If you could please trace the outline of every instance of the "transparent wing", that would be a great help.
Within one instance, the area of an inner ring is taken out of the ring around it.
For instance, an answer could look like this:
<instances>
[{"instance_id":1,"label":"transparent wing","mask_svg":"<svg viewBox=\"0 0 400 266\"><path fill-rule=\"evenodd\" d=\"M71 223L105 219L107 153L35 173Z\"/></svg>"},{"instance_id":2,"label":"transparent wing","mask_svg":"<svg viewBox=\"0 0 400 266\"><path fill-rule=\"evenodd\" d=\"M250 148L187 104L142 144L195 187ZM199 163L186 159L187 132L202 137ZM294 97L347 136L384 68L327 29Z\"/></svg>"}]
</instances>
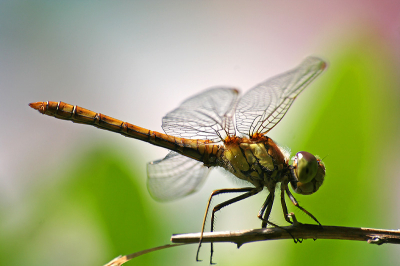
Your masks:
<instances>
[{"instance_id":1,"label":"transparent wing","mask_svg":"<svg viewBox=\"0 0 400 266\"><path fill-rule=\"evenodd\" d=\"M152 162L147 165L148 180L147 181L148 190L154 199L162 201L166 201L180 198L197 191L205 180L211 168L206 167L202 163L181 155L175 152L170 152L164 159Z\"/></svg>"},{"instance_id":2,"label":"transparent wing","mask_svg":"<svg viewBox=\"0 0 400 266\"><path fill-rule=\"evenodd\" d=\"M246 93L240 100L237 107L235 115L237 128L239 132L245 135L252 136L256 133L266 133L272 129L284 116L294 100L300 92L326 68L326 63L320 59L315 57L308 57L296 68L267 80L259 84Z\"/></svg>"},{"instance_id":3,"label":"transparent wing","mask_svg":"<svg viewBox=\"0 0 400 266\"><path fill-rule=\"evenodd\" d=\"M162 127L166 134L191 139L206 139L214 141L224 140L227 135L235 135L235 131L233 123L234 108L237 101L238 91L232 88L212 88L192 97L185 101L176 109L167 114L163 119Z\"/></svg>"}]
</instances>

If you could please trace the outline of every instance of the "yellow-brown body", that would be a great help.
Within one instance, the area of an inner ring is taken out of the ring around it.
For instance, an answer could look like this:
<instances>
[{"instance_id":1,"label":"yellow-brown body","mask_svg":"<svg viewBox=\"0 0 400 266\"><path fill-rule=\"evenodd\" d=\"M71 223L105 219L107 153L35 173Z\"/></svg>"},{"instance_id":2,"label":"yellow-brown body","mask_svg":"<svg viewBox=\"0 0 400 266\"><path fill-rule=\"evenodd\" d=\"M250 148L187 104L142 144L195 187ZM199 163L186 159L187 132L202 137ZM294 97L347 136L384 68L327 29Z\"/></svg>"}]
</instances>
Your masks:
<instances>
[{"instance_id":1,"label":"yellow-brown body","mask_svg":"<svg viewBox=\"0 0 400 266\"><path fill-rule=\"evenodd\" d=\"M261 134L256 135L251 138L227 137L224 142L216 143L209 140L191 139L180 138L153 131L80 107L61 102L47 101L49 102L38 102L30 104L31 107L44 114L60 119L69 120L73 122L91 125L103 129L119 133L125 136L141 140L158 146L163 147L204 163L207 167L220 166L226 169L240 179L250 182L256 187L267 187L269 191L274 190L277 182L281 182L283 177L289 172L288 164L288 160L277 145L269 138Z\"/></svg>"},{"instance_id":2,"label":"yellow-brown body","mask_svg":"<svg viewBox=\"0 0 400 266\"><path fill-rule=\"evenodd\" d=\"M281 182L283 177L289 172L288 164L288 160L272 139L260 134L255 136L251 139L247 138L228 137L225 141L224 150L221 158L223 166L237 177L251 183L256 187L261 187L266 186L270 191L275 189L276 182Z\"/></svg>"}]
</instances>

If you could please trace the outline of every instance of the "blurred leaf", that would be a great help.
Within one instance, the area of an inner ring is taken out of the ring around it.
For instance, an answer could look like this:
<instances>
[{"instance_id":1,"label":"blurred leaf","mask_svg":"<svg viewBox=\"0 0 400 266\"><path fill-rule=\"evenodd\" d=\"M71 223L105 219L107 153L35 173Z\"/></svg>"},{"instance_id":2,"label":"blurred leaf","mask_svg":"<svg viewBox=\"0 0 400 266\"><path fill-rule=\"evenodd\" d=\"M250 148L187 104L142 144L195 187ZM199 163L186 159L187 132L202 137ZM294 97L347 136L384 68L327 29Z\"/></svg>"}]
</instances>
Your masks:
<instances>
[{"instance_id":1,"label":"blurred leaf","mask_svg":"<svg viewBox=\"0 0 400 266\"><path fill-rule=\"evenodd\" d=\"M66 190L67 196L88 202L91 206L91 210L96 213L97 217L110 246L111 256L115 254L132 252L132 249L139 249L146 245L151 231L152 223L147 220L146 202L142 199L142 193L147 193L133 181L144 176L135 176L128 167L124 164L124 160L120 158L111 150L100 148L92 151L83 158L81 163L74 171L73 178Z\"/></svg>"},{"instance_id":2,"label":"blurred leaf","mask_svg":"<svg viewBox=\"0 0 400 266\"><path fill-rule=\"evenodd\" d=\"M375 53L383 49L367 47L360 49L360 42L353 46L347 47L340 56L331 59L331 65L321 85L326 95L317 101L323 101L323 106L321 110L313 110L319 118L315 119L304 143L298 142L299 147L306 147L311 151L317 151L322 157L326 156L325 160L327 173L324 184L318 192L311 196L298 196L299 203L316 216L322 224L361 227L371 227L387 229L387 217L395 210L386 208L391 205L383 200L385 194L391 191L383 184L391 182L391 177L381 169L389 166L385 156L380 156L389 146L388 140L395 138L396 131L393 130L393 121L399 121L399 114L397 104L397 99L393 97L393 91L397 90L390 58L383 53ZM300 245L290 245L290 254L286 263L291 264L303 261L308 263L312 261L312 265L347 265L362 264L366 265L383 264L388 265L390 259L389 252L391 247L387 245L380 247L361 242L340 241L306 241Z\"/></svg>"},{"instance_id":3,"label":"blurred leaf","mask_svg":"<svg viewBox=\"0 0 400 266\"><path fill-rule=\"evenodd\" d=\"M3 234L0 240L0 259L12 265L102 265L118 255L135 252L149 247L150 240L154 235L154 224L141 194L148 192L137 186L136 179L144 177L137 177L131 173L132 167L127 167L125 160L108 148L100 147L80 155L74 162L71 168L64 172L51 173L54 179L63 180L55 185L51 183L48 187L40 187L39 190L28 196L22 205L33 209L24 219L25 223L21 223L8 226L11 230ZM136 259L136 263L145 263L149 257L144 256Z\"/></svg>"}]
</instances>

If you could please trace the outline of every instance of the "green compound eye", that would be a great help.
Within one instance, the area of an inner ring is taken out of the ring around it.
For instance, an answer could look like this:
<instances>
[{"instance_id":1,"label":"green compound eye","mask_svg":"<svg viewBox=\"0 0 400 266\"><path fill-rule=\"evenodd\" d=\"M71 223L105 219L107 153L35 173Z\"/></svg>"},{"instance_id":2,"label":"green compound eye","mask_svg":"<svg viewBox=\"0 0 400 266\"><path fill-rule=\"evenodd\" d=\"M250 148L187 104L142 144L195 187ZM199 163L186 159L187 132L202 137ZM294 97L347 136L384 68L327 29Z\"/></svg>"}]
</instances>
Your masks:
<instances>
[{"instance_id":1,"label":"green compound eye","mask_svg":"<svg viewBox=\"0 0 400 266\"><path fill-rule=\"evenodd\" d=\"M298 181L302 183L309 183L315 176L317 172L318 167L318 163L316 157L310 153L306 152L298 152L296 155L295 159L297 162L297 166L295 169L295 171Z\"/></svg>"},{"instance_id":2,"label":"green compound eye","mask_svg":"<svg viewBox=\"0 0 400 266\"><path fill-rule=\"evenodd\" d=\"M324 180L325 174L325 167L322 162L310 153L302 151L304 152L298 152L294 158L293 167L295 178L299 181L295 184L292 183L292 187L296 193L307 195L311 194L317 191L322 184Z\"/></svg>"}]
</instances>

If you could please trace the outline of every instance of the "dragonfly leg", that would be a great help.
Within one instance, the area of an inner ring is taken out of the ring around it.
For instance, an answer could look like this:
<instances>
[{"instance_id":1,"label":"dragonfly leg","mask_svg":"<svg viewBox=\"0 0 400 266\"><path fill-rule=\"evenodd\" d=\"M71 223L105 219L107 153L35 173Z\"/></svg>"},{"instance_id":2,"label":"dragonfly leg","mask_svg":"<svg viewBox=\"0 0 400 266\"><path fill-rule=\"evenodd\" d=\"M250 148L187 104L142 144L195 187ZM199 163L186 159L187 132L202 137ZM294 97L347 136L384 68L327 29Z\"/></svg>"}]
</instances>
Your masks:
<instances>
[{"instance_id":1,"label":"dragonfly leg","mask_svg":"<svg viewBox=\"0 0 400 266\"><path fill-rule=\"evenodd\" d=\"M245 193L239 196L226 201L215 206L212 212L211 227L211 233L214 229L214 225L215 213L216 212L226 206L254 195L260 192L263 188L261 187L257 188L251 187L245 187L247 188L242 188L224 189L216 190L212 192L208 201L203 221L201 233L198 247L197 251L196 260L199 261L198 256L199 258L199 253L203 237L204 230L206 219L211 202L212 198L217 195L227 193L236 193L245 192ZM213 244L211 241L211 247L210 264L214 264L212 262L213 248Z\"/></svg>"},{"instance_id":2,"label":"dragonfly leg","mask_svg":"<svg viewBox=\"0 0 400 266\"><path fill-rule=\"evenodd\" d=\"M285 190L287 187L287 185L282 183L281 188L281 205L283 210L283 214L285 219L288 223L292 224L294 223L290 220L288 211L285 199Z\"/></svg>"},{"instance_id":3,"label":"dragonfly leg","mask_svg":"<svg viewBox=\"0 0 400 266\"><path fill-rule=\"evenodd\" d=\"M262 220L262 228L265 228L267 225L268 224L278 228L280 228L287 231L287 230L281 227L276 224L271 222L267 219L269 219L270 212L271 213L275 195L273 190L268 196L261 208L258 214L258 218ZM290 232L288 232L291 236Z\"/></svg>"},{"instance_id":4,"label":"dragonfly leg","mask_svg":"<svg viewBox=\"0 0 400 266\"><path fill-rule=\"evenodd\" d=\"M294 197L289 190L287 186L286 186L285 190L290 199L294 205L305 213L310 217L316 222L318 223L320 227L322 227L321 223L309 212L299 205L297 201Z\"/></svg>"},{"instance_id":5,"label":"dragonfly leg","mask_svg":"<svg viewBox=\"0 0 400 266\"><path fill-rule=\"evenodd\" d=\"M285 229L269 221L269 216L272 210L273 203L274 199L275 196L273 191L272 190L265 201L262 206L258 214L258 218L262 220L262 228L264 228L269 224L275 227L280 228L285 230ZM289 232L288 233L291 235Z\"/></svg>"},{"instance_id":6,"label":"dragonfly leg","mask_svg":"<svg viewBox=\"0 0 400 266\"><path fill-rule=\"evenodd\" d=\"M295 243L299 242L303 242L299 239L296 239L290 232L289 230L269 221L268 219L271 212L274 199L274 191L272 191L268 196L267 198L263 204L258 214L258 218L262 220L262 228L265 228L268 224L286 231L293 239ZM286 204L281 205L283 206L284 212L288 213L287 212ZM291 223L289 218L286 219ZM289 215L285 215L286 218ZM281 195L281 200L282 198L282 193Z\"/></svg>"},{"instance_id":7,"label":"dragonfly leg","mask_svg":"<svg viewBox=\"0 0 400 266\"><path fill-rule=\"evenodd\" d=\"M258 218L262 220L262 228L266 228L266 227L268 223L268 219L271 212L274 199L274 192L271 192L266 199L263 204L257 216L258 216Z\"/></svg>"}]
</instances>

